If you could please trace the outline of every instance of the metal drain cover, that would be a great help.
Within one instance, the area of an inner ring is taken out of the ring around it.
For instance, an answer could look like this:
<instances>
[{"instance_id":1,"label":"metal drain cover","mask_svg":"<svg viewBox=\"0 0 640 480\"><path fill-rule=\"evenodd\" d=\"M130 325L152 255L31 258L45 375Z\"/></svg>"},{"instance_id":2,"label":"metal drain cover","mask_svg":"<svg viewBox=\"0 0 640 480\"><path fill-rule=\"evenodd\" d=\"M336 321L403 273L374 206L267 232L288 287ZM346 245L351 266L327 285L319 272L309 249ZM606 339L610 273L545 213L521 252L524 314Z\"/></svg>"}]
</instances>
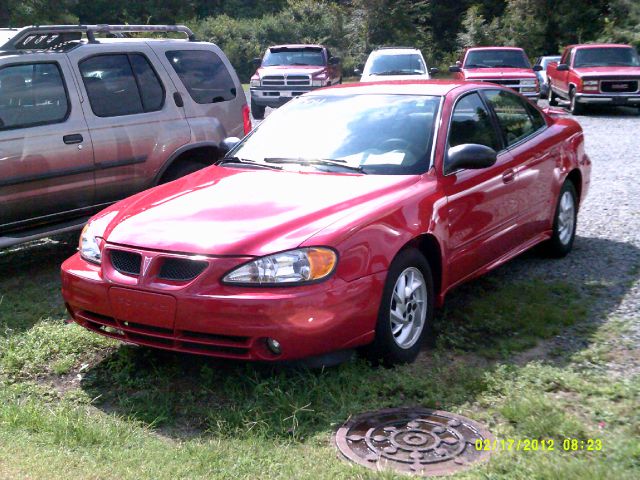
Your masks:
<instances>
[{"instance_id":1,"label":"metal drain cover","mask_svg":"<svg viewBox=\"0 0 640 480\"><path fill-rule=\"evenodd\" d=\"M481 425L467 418L447 412L422 408L396 408L367 413L350 419L336 432L334 440L338 449L346 459L374 470L387 469L423 476L448 475L467 468L473 464L487 459L491 452L476 449L475 444L476 440L494 439L490 432Z\"/></svg>"}]
</instances>

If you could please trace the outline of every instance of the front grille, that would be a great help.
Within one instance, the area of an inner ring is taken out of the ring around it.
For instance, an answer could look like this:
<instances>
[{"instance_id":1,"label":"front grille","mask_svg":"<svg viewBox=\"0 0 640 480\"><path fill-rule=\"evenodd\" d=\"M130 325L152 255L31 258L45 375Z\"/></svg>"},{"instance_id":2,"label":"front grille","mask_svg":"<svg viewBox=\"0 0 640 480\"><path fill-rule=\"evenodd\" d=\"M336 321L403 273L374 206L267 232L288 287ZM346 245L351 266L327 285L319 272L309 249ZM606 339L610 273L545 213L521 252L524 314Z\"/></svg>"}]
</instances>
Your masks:
<instances>
[{"instance_id":1,"label":"front grille","mask_svg":"<svg viewBox=\"0 0 640 480\"><path fill-rule=\"evenodd\" d=\"M294 75L282 76L284 75L277 76L266 76L262 77L262 86L311 86L311 79L309 75Z\"/></svg>"},{"instance_id":2,"label":"front grille","mask_svg":"<svg viewBox=\"0 0 640 480\"><path fill-rule=\"evenodd\" d=\"M120 250L110 250L110 256L112 265L118 272L129 275L139 275L141 266L142 256L138 253Z\"/></svg>"},{"instance_id":3,"label":"front grille","mask_svg":"<svg viewBox=\"0 0 640 480\"><path fill-rule=\"evenodd\" d=\"M519 92L521 88L534 88L534 85L526 84L528 85L522 85L522 82L526 82L528 83L532 80L528 79L483 79L482 82L488 82L493 83L504 86L510 88Z\"/></svg>"},{"instance_id":4,"label":"front grille","mask_svg":"<svg viewBox=\"0 0 640 480\"><path fill-rule=\"evenodd\" d=\"M207 266L207 262L187 259L175 258L166 258L163 262L158 277L165 280L182 281L188 281L198 276Z\"/></svg>"},{"instance_id":5,"label":"front grille","mask_svg":"<svg viewBox=\"0 0 640 480\"><path fill-rule=\"evenodd\" d=\"M284 76L266 76L262 78L262 85L267 86L283 86L285 85Z\"/></svg>"},{"instance_id":6,"label":"front grille","mask_svg":"<svg viewBox=\"0 0 640 480\"><path fill-rule=\"evenodd\" d=\"M625 93L636 92L638 89L638 80L616 80L606 81L602 80L601 83L601 91L609 93Z\"/></svg>"},{"instance_id":7,"label":"front grille","mask_svg":"<svg viewBox=\"0 0 640 480\"><path fill-rule=\"evenodd\" d=\"M187 331L182 331L166 328L151 326L138 323L123 321L96 313L84 310L78 310L75 315L80 324L94 332L122 340L144 345L176 351L243 359L249 358L251 337L233 336Z\"/></svg>"}]
</instances>

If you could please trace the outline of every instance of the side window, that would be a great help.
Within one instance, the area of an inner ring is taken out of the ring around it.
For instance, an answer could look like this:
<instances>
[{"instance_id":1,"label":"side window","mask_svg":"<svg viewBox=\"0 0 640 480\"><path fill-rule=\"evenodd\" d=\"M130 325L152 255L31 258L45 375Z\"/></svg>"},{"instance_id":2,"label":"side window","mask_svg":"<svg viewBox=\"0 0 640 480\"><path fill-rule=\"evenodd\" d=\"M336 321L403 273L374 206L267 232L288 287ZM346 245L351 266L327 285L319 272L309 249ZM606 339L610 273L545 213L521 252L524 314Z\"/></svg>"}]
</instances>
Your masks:
<instances>
[{"instance_id":1,"label":"side window","mask_svg":"<svg viewBox=\"0 0 640 480\"><path fill-rule=\"evenodd\" d=\"M181 50L166 52L167 58L194 101L200 104L216 103L234 99L236 95L236 87L226 67L218 55L211 51L205 50Z\"/></svg>"},{"instance_id":2,"label":"side window","mask_svg":"<svg viewBox=\"0 0 640 480\"><path fill-rule=\"evenodd\" d=\"M544 120L536 110L536 118L531 111L535 109L528 105L527 101L510 92L502 90L486 90L485 95L497 115L500 126L508 146L510 146L530 135L545 125Z\"/></svg>"},{"instance_id":3,"label":"side window","mask_svg":"<svg viewBox=\"0 0 640 480\"><path fill-rule=\"evenodd\" d=\"M62 76L59 66L54 63L35 63L10 66L0 69L0 130L49 124L63 122L67 118L70 108L69 103Z\"/></svg>"},{"instance_id":4,"label":"side window","mask_svg":"<svg viewBox=\"0 0 640 480\"><path fill-rule=\"evenodd\" d=\"M461 98L456 104L453 111L450 126L448 140L449 147L453 147L458 145L471 143L484 145L492 148L497 151L501 148L499 137L490 118L490 114L481 99L477 93L472 93Z\"/></svg>"},{"instance_id":5,"label":"side window","mask_svg":"<svg viewBox=\"0 0 640 480\"><path fill-rule=\"evenodd\" d=\"M109 117L136 114L153 111L161 109L164 102L164 90L158 78L145 57L140 54L109 54L93 56L80 62L79 67L94 115L101 117Z\"/></svg>"},{"instance_id":6,"label":"side window","mask_svg":"<svg viewBox=\"0 0 640 480\"><path fill-rule=\"evenodd\" d=\"M567 49L564 53L559 63L564 63L569 64L570 62L570 60L573 49Z\"/></svg>"}]
</instances>

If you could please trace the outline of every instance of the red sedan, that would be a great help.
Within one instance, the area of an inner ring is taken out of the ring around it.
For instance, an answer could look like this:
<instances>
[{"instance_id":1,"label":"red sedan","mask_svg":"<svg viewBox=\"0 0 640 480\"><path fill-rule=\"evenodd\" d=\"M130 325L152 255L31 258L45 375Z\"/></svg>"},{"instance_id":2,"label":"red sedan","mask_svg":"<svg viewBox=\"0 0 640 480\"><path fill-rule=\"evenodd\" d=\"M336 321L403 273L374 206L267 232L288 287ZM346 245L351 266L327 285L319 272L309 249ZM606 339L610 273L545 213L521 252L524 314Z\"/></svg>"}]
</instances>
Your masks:
<instances>
[{"instance_id":1,"label":"red sedan","mask_svg":"<svg viewBox=\"0 0 640 480\"><path fill-rule=\"evenodd\" d=\"M170 350L246 360L289 360L359 347L369 356L390 364L413 361L430 329L435 307L442 305L448 290L494 268L541 242L553 256L565 256L573 246L578 208L589 186L590 167L580 126L568 117L545 113L514 91L491 84L426 81L357 84L318 90L294 100L271 115L242 141L228 138L229 153L219 164L120 201L93 217L81 235L79 252L62 264L63 295L73 320L90 330L128 342Z\"/></svg>"}]
</instances>

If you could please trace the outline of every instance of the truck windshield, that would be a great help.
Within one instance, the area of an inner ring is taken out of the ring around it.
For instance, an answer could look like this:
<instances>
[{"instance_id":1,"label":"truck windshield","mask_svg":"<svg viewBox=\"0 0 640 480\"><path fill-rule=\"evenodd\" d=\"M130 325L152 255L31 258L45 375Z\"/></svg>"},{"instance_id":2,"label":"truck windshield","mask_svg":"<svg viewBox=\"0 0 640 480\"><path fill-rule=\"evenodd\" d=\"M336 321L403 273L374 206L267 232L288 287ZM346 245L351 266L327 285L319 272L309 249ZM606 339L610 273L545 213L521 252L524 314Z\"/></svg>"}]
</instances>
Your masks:
<instances>
[{"instance_id":1,"label":"truck windshield","mask_svg":"<svg viewBox=\"0 0 640 480\"><path fill-rule=\"evenodd\" d=\"M473 50L468 52L463 68L531 68L529 61L522 50L507 50L488 49L484 50Z\"/></svg>"},{"instance_id":2,"label":"truck windshield","mask_svg":"<svg viewBox=\"0 0 640 480\"><path fill-rule=\"evenodd\" d=\"M386 55L381 55L373 58L368 68L368 73L365 69L365 74L376 75L407 75L424 74L426 70L425 66L420 56L416 54L405 54L393 55L390 54Z\"/></svg>"},{"instance_id":3,"label":"truck windshield","mask_svg":"<svg viewBox=\"0 0 640 480\"><path fill-rule=\"evenodd\" d=\"M281 49L268 49L262 62L262 66L293 66L297 65L306 66L325 66L325 61L322 49L302 48L283 48Z\"/></svg>"},{"instance_id":4,"label":"truck windshield","mask_svg":"<svg viewBox=\"0 0 640 480\"><path fill-rule=\"evenodd\" d=\"M348 173L407 175L423 173L429 169L433 134L441 98L436 96L389 94L332 94L328 93L304 96L293 100L269 115L229 156L241 162L265 165L276 165L289 170L315 170ZM266 185L259 188L270 188Z\"/></svg>"},{"instance_id":5,"label":"truck windshield","mask_svg":"<svg viewBox=\"0 0 640 480\"><path fill-rule=\"evenodd\" d=\"M640 66L640 60L637 52L633 48L609 47L600 47L598 48L583 48L576 51L574 62L574 68L601 66Z\"/></svg>"}]
</instances>

